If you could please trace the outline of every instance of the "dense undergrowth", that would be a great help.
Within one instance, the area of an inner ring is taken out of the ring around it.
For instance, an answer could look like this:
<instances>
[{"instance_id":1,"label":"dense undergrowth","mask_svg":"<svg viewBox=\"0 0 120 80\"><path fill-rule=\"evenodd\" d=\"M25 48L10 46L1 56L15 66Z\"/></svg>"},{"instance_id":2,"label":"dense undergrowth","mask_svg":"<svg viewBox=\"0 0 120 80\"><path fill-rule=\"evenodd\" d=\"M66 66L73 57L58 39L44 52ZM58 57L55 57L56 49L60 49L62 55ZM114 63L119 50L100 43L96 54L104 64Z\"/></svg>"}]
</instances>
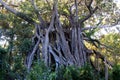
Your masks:
<instances>
[{"instance_id":1,"label":"dense undergrowth","mask_svg":"<svg viewBox=\"0 0 120 80\"><path fill-rule=\"evenodd\" d=\"M98 72L91 67L91 66L87 64L87 65L81 68L73 66L64 67L64 66L59 67L58 69L54 71L52 68L52 70L48 68L47 69L43 63L37 64L39 63L35 63L34 66L31 71L27 76L27 80L105 80L105 74L104 69ZM116 65L110 70L109 71L109 80L120 80L120 65Z\"/></svg>"},{"instance_id":2,"label":"dense undergrowth","mask_svg":"<svg viewBox=\"0 0 120 80\"><path fill-rule=\"evenodd\" d=\"M25 67L22 66L20 60L17 61L18 65L15 65L13 66L8 63L9 62L7 56L7 50L6 50L2 48L0 48L0 57L1 55L0 60L0 80L25 80L23 79L30 80L105 80L105 71L104 69L98 72L93 68L89 65L87 65L81 68L74 66L70 66L66 67L62 66L56 69L53 69L45 67L45 66L43 62L34 62L33 66L32 67L30 72L28 74L27 72L25 68ZM109 80L120 80L120 65L116 65L110 70L109 71ZM12 67L14 68L11 68Z\"/></svg>"}]
</instances>

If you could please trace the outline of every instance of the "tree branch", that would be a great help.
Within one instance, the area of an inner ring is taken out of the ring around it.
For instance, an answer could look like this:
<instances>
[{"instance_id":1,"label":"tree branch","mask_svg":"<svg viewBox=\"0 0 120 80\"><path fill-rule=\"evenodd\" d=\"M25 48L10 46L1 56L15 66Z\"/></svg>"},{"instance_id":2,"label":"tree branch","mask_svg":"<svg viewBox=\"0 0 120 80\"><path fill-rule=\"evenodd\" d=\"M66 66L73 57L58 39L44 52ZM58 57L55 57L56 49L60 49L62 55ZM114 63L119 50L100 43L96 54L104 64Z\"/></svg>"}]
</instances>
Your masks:
<instances>
[{"instance_id":1,"label":"tree branch","mask_svg":"<svg viewBox=\"0 0 120 80\"><path fill-rule=\"evenodd\" d=\"M28 60L27 63L27 67L29 73L31 67L34 56L35 53L39 46L40 40L39 38L38 40L34 47L32 52L30 54L27 60Z\"/></svg>"},{"instance_id":2,"label":"tree branch","mask_svg":"<svg viewBox=\"0 0 120 80\"><path fill-rule=\"evenodd\" d=\"M45 23L40 14L39 13L37 5L36 5L34 0L31 0L31 4L32 4L38 17L40 22L44 25L46 25L43 23Z\"/></svg>"},{"instance_id":3,"label":"tree branch","mask_svg":"<svg viewBox=\"0 0 120 80\"><path fill-rule=\"evenodd\" d=\"M51 8L51 6L48 0L46 0L47 3L50 8Z\"/></svg>"},{"instance_id":4,"label":"tree branch","mask_svg":"<svg viewBox=\"0 0 120 80\"><path fill-rule=\"evenodd\" d=\"M19 12L9 6L4 2L1 0L0 1L0 3L9 11L19 17L23 19L28 22L33 24L34 22L34 20L26 15L26 14Z\"/></svg>"},{"instance_id":5,"label":"tree branch","mask_svg":"<svg viewBox=\"0 0 120 80\"><path fill-rule=\"evenodd\" d=\"M91 17L95 12L98 8L99 7L95 7L95 9L91 11L90 12L86 17L80 20L80 23L82 23Z\"/></svg>"},{"instance_id":6,"label":"tree branch","mask_svg":"<svg viewBox=\"0 0 120 80\"><path fill-rule=\"evenodd\" d=\"M94 50L92 51L96 54L95 55L99 56L97 57L100 58L104 63L108 65L109 68L112 68L113 66L110 62L105 59L105 57L99 52Z\"/></svg>"},{"instance_id":7,"label":"tree branch","mask_svg":"<svg viewBox=\"0 0 120 80\"><path fill-rule=\"evenodd\" d=\"M17 14L17 11L12 8L6 4L6 3L1 0L0 1L0 2L6 9L14 14Z\"/></svg>"},{"instance_id":8,"label":"tree branch","mask_svg":"<svg viewBox=\"0 0 120 80\"><path fill-rule=\"evenodd\" d=\"M85 0L85 4L88 10L89 10L89 14L84 18L79 21L81 23L82 23L91 17L95 12L98 8L98 6L97 6L93 9L91 5L93 1L94 0L90 0L89 5L86 0Z\"/></svg>"},{"instance_id":9,"label":"tree branch","mask_svg":"<svg viewBox=\"0 0 120 80\"><path fill-rule=\"evenodd\" d=\"M78 4L77 0L75 0L75 5L76 11L75 9L76 17L76 22L78 22Z\"/></svg>"},{"instance_id":10,"label":"tree branch","mask_svg":"<svg viewBox=\"0 0 120 80\"><path fill-rule=\"evenodd\" d=\"M45 56L45 63L47 67L48 65L48 51L49 39L49 33L53 27L54 26L55 14L55 10L57 6L58 5L54 3L53 8L53 12L51 21L49 27L46 31L45 40L43 50L43 52Z\"/></svg>"},{"instance_id":11,"label":"tree branch","mask_svg":"<svg viewBox=\"0 0 120 80\"><path fill-rule=\"evenodd\" d=\"M115 25L118 25L116 23L112 25L103 25L95 27L95 26L88 27L82 28L82 31L93 29L97 29L98 27L98 29L105 28L115 27Z\"/></svg>"},{"instance_id":12,"label":"tree branch","mask_svg":"<svg viewBox=\"0 0 120 80\"><path fill-rule=\"evenodd\" d=\"M94 0L90 0L89 5L86 0L85 0L85 4L87 7L91 15L92 11L92 9L91 5L93 1Z\"/></svg>"}]
</instances>

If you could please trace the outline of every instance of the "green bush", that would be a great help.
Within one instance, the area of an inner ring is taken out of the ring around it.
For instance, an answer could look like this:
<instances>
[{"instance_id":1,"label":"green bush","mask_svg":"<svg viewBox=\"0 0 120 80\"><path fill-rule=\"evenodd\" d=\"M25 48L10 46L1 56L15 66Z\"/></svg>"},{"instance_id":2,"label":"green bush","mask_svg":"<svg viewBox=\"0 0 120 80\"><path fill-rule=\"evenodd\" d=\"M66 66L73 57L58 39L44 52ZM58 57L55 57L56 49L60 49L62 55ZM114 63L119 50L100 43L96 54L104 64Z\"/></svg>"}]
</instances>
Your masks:
<instances>
[{"instance_id":1,"label":"green bush","mask_svg":"<svg viewBox=\"0 0 120 80\"><path fill-rule=\"evenodd\" d=\"M6 62L5 57L6 59L6 52L7 54L6 49L0 47L0 80L4 80L6 72L7 66L6 67Z\"/></svg>"},{"instance_id":2,"label":"green bush","mask_svg":"<svg viewBox=\"0 0 120 80\"><path fill-rule=\"evenodd\" d=\"M31 72L27 75L27 80L99 80L98 76L99 78L98 73L96 76L94 69L92 69L92 67L88 65L85 66L81 68L73 66L63 67L64 66L59 67L56 71L52 71L51 69L45 67L45 65L41 62L42 63L37 64L39 63L35 63L32 69L31 68Z\"/></svg>"},{"instance_id":3,"label":"green bush","mask_svg":"<svg viewBox=\"0 0 120 80\"><path fill-rule=\"evenodd\" d=\"M112 74L112 80L120 80L120 65L116 65L113 67Z\"/></svg>"},{"instance_id":4,"label":"green bush","mask_svg":"<svg viewBox=\"0 0 120 80\"><path fill-rule=\"evenodd\" d=\"M27 38L25 38L25 40L24 38L19 46L19 48L22 53L26 53L29 52L30 48L31 50L31 40Z\"/></svg>"},{"instance_id":5,"label":"green bush","mask_svg":"<svg viewBox=\"0 0 120 80\"><path fill-rule=\"evenodd\" d=\"M63 66L60 67L56 70L52 70L49 68L45 67L44 63L42 62L38 63L34 63L33 65L34 65L32 69L31 68L31 72L27 75L27 80L105 80L105 71L103 70L102 69L99 73L94 70L90 65L87 65L81 68L80 67L72 66L65 67ZM120 80L120 65L115 65L112 70L109 71L109 79L107 80Z\"/></svg>"},{"instance_id":6,"label":"green bush","mask_svg":"<svg viewBox=\"0 0 120 80\"><path fill-rule=\"evenodd\" d=\"M49 73L50 73L49 69L46 68L43 62L39 62L41 63L36 63L32 64L34 65L31 70L31 71L27 76L27 80L48 80Z\"/></svg>"},{"instance_id":7,"label":"green bush","mask_svg":"<svg viewBox=\"0 0 120 80\"><path fill-rule=\"evenodd\" d=\"M26 74L25 72L26 72L25 68L22 62L21 61L21 57L19 56L15 55L13 60L10 59L13 57L12 55L11 57L7 51L8 50L0 47L0 80L23 80ZM11 63L9 60L13 61ZM12 63L13 63L15 64L13 65Z\"/></svg>"}]
</instances>

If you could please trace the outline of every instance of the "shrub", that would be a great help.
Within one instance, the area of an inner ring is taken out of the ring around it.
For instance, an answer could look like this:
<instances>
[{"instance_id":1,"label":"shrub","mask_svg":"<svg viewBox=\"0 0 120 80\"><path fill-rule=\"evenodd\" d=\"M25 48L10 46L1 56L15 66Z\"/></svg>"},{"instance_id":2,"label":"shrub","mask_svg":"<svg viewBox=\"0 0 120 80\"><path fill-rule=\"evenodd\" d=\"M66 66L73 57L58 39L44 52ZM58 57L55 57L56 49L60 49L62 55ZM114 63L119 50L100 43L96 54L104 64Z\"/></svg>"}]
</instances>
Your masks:
<instances>
[{"instance_id":1,"label":"shrub","mask_svg":"<svg viewBox=\"0 0 120 80\"><path fill-rule=\"evenodd\" d=\"M120 65L116 65L113 67L112 74L112 80L120 80Z\"/></svg>"},{"instance_id":2,"label":"shrub","mask_svg":"<svg viewBox=\"0 0 120 80\"><path fill-rule=\"evenodd\" d=\"M32 68L30 73L28 74L27 79L28 80L99 80L98 76L99 77L97 73L95 76L95 72L93 68L92 70L92 67L89 65L87 65L81 68L74 66L70 66L66 67L62 66L57 69L56 71L52 71L51 69L45 67L45 65L41 62L42 63L37 64L39 63L35 63L33 68Z\"/></svg>"}]
</instances>

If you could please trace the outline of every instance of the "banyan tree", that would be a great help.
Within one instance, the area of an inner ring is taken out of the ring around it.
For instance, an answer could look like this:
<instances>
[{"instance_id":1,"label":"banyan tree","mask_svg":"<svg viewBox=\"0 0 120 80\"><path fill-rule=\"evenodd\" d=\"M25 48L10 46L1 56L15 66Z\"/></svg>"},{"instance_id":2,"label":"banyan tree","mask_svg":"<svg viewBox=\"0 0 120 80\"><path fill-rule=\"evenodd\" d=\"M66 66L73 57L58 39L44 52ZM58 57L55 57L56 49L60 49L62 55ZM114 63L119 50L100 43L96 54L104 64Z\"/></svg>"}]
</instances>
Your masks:
<instances>
[{"instance_id":1,"label":"banyan tree","mask_svg":"<svg viewBox=\"0 0 120 80\"><path fill-rule=\"evenodd\" d=\"M45 5L44 4L45 8L49 11L46 12L46 11L41 12L40 7L41 6L43 6L36 3L39 1L30 0L32 6L34 10L34 12L37 17L37 19L36 20L32 18L28 15L19 11L20 10L15 9L12 7L8 5L2 0L0 0L1 5L9 11L14 14L18 17L28 22L29 24L34 25L33 37L31 37L32 41L31 48L27 54L25 62L25 64L28 70L30 70L31 66L35 56L38 56L40 60L44 61L45 65L49 67L54 64L56 68L62 65L65 66L72 65L79 66L79 67L83 66L87 63L90 63L92 66L92 63L90 59L90 55L94 54L95 55L102 60L106 64L110 64L101 53L95 50L91 50L86 47L85 42L89 42L94 44L97 48L97 45L100 45L100 42L97 40L90 38L84 31L92 28L87 28L84 26L86 21L90 19L94 14L96 11L100 9L98 5L99 0L68 0L64 1L60 0L54 0L48 1L50 0L45 0L43 1ZM64 6L63 4L64 2Z\"/></svg>"}]
</instances>

